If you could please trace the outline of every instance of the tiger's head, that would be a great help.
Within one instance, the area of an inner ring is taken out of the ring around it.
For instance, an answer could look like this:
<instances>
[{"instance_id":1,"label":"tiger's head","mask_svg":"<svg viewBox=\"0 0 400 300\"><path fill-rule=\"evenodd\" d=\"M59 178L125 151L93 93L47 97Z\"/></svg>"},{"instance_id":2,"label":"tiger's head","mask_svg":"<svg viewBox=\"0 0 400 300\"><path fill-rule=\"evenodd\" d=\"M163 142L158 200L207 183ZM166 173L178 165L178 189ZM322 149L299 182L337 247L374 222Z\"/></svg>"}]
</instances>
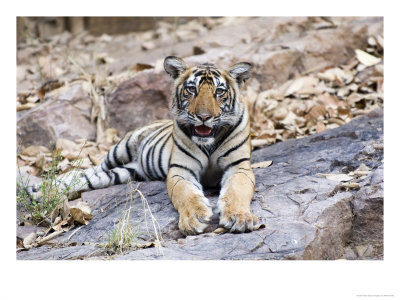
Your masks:
<instances>
[{"instance_id":1,"label":"tiger's head","mask_svg":"<svg viewBox=\"0 0 400 300\"><path fill-rule=\"evenodd\" d=\"M171 112L179 127L190 137L192 141L201 146L210 146L230 128L239 122L242 116L245 105L241 100L239 90L243 85L244 81L249 78L252 72L252 64L245 62L241 62L232 66L227 70L220 69L213 65L208 63L189 68L182 59L174 56L167 56L164 61L164 67L166 71L175 81L175 88L171 108Z\"/></svg>"}]
</instances>

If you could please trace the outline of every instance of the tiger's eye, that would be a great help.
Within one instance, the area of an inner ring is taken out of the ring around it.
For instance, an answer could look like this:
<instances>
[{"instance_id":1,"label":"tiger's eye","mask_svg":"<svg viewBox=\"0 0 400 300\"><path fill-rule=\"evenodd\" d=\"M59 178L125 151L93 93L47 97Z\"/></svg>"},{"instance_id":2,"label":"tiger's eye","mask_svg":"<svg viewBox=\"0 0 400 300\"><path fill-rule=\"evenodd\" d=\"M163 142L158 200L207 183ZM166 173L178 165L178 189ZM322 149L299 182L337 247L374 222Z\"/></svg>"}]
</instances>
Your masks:
<instances>
[{"instance_id":1,"label":"tiger's eye","mask_svg":"<svg viewBox=\"0 0 400 300\"><path fill-rule=\"evenodd\" d=\"M217 88L216 90L216 94L219 95L220 95L224 94L225 90L221 88Z\"/></svg>"},{"instance_id":2,"label":"tiger's eye","mask_svg":"<svg viewBox=\"0 0 400 300\"><path fill-rule=\"evenodd\" d=\"M196 92L196 88L194 86L191 86L187 87L187 90L192 93L195 93Z\"/></svg>"}]
</instances>

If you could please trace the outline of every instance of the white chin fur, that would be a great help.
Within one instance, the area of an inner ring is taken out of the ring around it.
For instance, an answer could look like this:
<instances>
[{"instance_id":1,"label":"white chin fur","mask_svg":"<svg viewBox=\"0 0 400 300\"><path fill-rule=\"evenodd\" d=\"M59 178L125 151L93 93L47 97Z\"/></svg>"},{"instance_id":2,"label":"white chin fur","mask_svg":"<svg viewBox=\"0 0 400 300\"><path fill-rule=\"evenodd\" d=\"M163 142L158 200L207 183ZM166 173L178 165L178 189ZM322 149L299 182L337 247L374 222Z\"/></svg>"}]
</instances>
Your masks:
<instances>
[{"instance_id":1,"label":"white chin fur","mask_svg":"<svg viewBox=\"0 0 400 300\"><path fill-rule=\"evenodd\" d=\"M213 137L206 137L192 136L192 141L198 145L204 146L208 146L214 143L215 138Z\"/></svg>"}]
</instances>

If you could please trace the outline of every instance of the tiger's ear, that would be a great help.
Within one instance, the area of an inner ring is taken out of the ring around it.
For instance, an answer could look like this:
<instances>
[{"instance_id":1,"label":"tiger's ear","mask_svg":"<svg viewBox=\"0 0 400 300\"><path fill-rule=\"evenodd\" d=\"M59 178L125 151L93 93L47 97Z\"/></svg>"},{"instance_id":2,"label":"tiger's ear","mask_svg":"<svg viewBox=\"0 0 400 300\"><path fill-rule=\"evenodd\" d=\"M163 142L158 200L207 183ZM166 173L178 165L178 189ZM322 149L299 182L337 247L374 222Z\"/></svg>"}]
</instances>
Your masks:
<instances>
[{"instance_id":1,"label":"tiger's ear","mask_svg":"<svg viewBox=\"0 0 400 300\"><path fill-rule=\"evenodd\" d=\"M252 72L252 64L251 64L247 62L240 62L230 67L229 72L230 76L236 80L239 86L239 88L243 86L244 82L251 76Z\"/></svg>"},{"instance_id":2,"label":"tiger's ear","mask_svg":"<svg viewBox=\"0 0 400 300\"><path fill-rule=\"evenodd\" d=\"M164 69L174 80L186 71L187 67L184 61L181 59L177 57L173 56L169 56L165 58L164 63Z\"/></svg>"}]
</instances>

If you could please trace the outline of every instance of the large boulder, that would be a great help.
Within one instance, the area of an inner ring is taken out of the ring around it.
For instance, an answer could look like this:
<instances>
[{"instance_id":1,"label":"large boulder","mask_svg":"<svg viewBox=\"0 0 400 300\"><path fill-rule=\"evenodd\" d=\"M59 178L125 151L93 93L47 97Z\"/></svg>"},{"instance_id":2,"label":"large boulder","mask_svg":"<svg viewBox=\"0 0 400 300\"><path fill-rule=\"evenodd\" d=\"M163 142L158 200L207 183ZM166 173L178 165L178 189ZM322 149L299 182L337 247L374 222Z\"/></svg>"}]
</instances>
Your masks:
<instances>
[{"instance_id":1,"label":"large boulder","mask_svg":"<svg viewBox=\"0 0 400 300\"><path fill-rule=\"evenodd\" d=\"M62 138L73 140L83 138L89 140L95 140L96 136L96 125L90 122L91 108L92 104L89 97L74 98L69 100L55 99L38 106L20 115L17 121L17 138L18 148L21 149L34 145L40 145L51 149L55 147L55 143L57 139Z\"/></svg>"},{"instance_id":2,"label":"large boulder","mask_svg":"<svg viewBox=\"0 0 400 300\"><path fill-rule=\"evenodd\" d=\"M128 80L120 84L107 100L107 106L109 126L117 129L120 136L124 135L129 131L145 125L157 120L170 118L169 109L169 104L170 94L172 90L172 81L164 71L156 72L152 69L138 73Z\"/></svg>"},{"instance_id":3,"label":"large boulder","mask_svg":"<svg viewBox=\"0 0 400 300\"><path fill-rule=\"evenodd\" d=\"M81 194L92 209L93 219L73 234L66 233L55 240L56 244L62 244L64 248L44 246L17 253L17 259L81 259L106 256L106 252L100 246L105 244L110 231L128 208L132 206L130 220L139 233L139 241L155 239L149 212L136 191L141 191L147 200L150 209L160 227L163 239L161 251L155 247L127 251L123 254L115 255L114 259L339 259L383 259L383 110L377 110L338 128L301 139L285 141L253 152L252 162L273 160L271 167L255 169L256 189L251 208L265 226L254 232L242 234L217 234L212 232L219 225L216 213L206 233L196 236L183 237L178 229L178 215L168 197L164 182L135 182L130 185L120 185ZM215 207L218 195L217 191L210 190L205 193ZM354 176L362 165L364 170L361 177ZM343 174L347 174L347 185L340 181Z\"/></svg>"}]
</instances>

